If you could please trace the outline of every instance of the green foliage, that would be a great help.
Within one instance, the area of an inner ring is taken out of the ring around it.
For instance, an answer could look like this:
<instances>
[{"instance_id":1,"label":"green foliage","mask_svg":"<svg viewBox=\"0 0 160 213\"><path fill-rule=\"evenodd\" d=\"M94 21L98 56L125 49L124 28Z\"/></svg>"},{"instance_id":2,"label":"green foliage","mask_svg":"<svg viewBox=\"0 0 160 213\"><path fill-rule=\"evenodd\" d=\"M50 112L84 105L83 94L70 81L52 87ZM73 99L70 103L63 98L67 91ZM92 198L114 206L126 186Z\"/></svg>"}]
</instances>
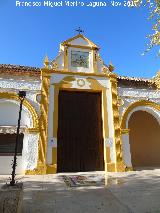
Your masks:
<instances>
[{"instance_id":1,"label":"green foliage","mask_svg":"<svg viewBox=\"0 0 160 213\"><path fill-rule=\"evenodd\" d=\"M149 40L149 43L147 44L147 48L145 52L147 52L152 48L158 46L159 48L160 44L160 0L143 0L145 1L139 0L132 0L135 6L137 7L144 6L148 7L149 15L148 19L153 22L152 31L152 33L151 34L147 36ZM158 54L160 57L160 51L159 49Z\"/></svg>"}]
</instances>

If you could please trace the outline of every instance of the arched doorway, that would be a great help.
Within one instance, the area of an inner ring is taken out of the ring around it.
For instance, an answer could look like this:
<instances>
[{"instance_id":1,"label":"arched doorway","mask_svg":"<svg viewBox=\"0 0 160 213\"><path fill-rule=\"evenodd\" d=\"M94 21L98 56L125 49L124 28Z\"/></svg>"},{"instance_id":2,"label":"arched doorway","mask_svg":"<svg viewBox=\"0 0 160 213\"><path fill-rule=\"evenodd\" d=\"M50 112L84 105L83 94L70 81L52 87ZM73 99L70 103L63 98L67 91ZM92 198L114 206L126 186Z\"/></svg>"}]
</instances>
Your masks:
<instances>
[{"instance_id":1,"label":"arched doorway","mask_svg":"<svg viewBox=\"0 0 160 213\"><path fill-rule=\"evenodd\" d=\"M132 165L134 169L142 168L159 167L160 167L160 126L157 119L151 114L145 111L139 110L134 112L133 112L130 117L128 123L128 127L130 130L129 136L130 148Z\"/></svg>"}]
</instances>

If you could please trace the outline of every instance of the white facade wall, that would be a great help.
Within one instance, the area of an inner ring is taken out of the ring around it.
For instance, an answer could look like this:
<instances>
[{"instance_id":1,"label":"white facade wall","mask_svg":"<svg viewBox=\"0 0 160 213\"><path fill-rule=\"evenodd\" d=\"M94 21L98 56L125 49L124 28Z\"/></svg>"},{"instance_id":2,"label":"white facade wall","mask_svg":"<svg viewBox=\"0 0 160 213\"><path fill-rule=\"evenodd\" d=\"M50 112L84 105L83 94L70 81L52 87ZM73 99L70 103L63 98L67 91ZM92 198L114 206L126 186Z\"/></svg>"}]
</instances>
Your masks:
<instances>
[{"instance_id":1,"label":"white facade wall","mask_svg":"<svg viewBox=\"0 0 160 213\"><path fill-rule=\"evenodd\" d=\"M122 117L126 109L132 104L136 102L141 100L145 100L154 102L158 104L160 104L160 91L156 90L145 89L129 88L125 88L120 87L119 86L118 91L119 98L121 98L123 102L121 107L120 105L120 116ZM131 156L129 138L129 133L127 133L122 135L122 143L123 159L125 164L129 167L133 166L132 165L131 160ZM128 129L128 123L131 116L135 111L145 111L151 114L156 118L160 125L160 112L157 110L149 106L138 106L134 108L128 115L126 123L126 129Z\"/></svg>"},{"instance_id":2,"label":"white facade wall","mask_svg":"<svg viewBox=\"0 0 160 213\"><path fill-rule=\"evenodd\" d=\"M14 92L18 94L19 90L25 90L26 92L26 98L35 109L38 115L39 113L40 115L40 106L36 99L37 94L40 94L41 90L41 82L37 80L27 79L26 80L22 79L21 80L22 76L14 78L0 78L0 92L6 92L10 93ZM32 170L36 168L38 155L38 145L39 135L38 133L34 134L30 134L26 132L24 132L23 146L22 155L17 157L17 164L16 173L19 174L24 174L26 169L27 170ZM18 102L14 100L2 98L1 100L0 98L0 128L3 129L3 127L15 128L17 126L19 109L19 102ZM0 174L11 174L12 169L11 167L11 163L13 159L13 156L0 156ZM22 113L21 124L25 129L29 128L33 128L33 123L32 116L28 109L24 106L23 105Z\"/></svg>"}]
</instances>

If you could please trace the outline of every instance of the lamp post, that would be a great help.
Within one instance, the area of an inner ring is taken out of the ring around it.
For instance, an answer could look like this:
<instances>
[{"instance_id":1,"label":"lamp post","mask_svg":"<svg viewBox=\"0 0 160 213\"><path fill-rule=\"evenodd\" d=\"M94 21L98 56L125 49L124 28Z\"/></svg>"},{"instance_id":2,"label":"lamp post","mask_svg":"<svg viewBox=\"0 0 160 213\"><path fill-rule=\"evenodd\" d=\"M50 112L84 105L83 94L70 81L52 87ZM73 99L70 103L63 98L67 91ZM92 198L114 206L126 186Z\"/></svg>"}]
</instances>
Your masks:
<instances>
[{"instance_id":1,"label":"lamp post","mask_svg":"<svg viewBox=\"0 0 160 213\"><path fill-rule=\"evenodd\" d=\"M12 167L12 172L11 176L12 175L10 183L11 186L14 186L15 184L15 176L16 176L15 172L17 164L17 153L18 145L19 135L20 127L21 115L23 102L26 96L26 91L19 91L18 95L20 100L20 106L19 113L18 124L17 129L16 140L15 149L13 162Z\"/></svg>"}]
</instances>

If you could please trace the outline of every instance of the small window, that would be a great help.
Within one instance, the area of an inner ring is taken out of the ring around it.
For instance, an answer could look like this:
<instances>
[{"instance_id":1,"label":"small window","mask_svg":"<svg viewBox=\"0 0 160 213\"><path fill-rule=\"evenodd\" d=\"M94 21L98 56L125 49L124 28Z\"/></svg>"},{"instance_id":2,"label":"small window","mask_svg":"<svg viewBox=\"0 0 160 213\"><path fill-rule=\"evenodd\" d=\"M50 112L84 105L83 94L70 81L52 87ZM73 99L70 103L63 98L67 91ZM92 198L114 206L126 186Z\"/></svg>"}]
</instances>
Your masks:
<instances>
[{"instance_id":1,"label":"small window","mask_svg":"<svg viewBox=\"0 0 160 213\"><path fill-rule=\"evenodd\" d=\"M14 155L15 149L16 138L16 134L0 134L0 155L3 156ZM20 134L19 137L18 144L18 148L17 155L22 155L23 142L24 134Z\"/></svg>"}]
</instances>

